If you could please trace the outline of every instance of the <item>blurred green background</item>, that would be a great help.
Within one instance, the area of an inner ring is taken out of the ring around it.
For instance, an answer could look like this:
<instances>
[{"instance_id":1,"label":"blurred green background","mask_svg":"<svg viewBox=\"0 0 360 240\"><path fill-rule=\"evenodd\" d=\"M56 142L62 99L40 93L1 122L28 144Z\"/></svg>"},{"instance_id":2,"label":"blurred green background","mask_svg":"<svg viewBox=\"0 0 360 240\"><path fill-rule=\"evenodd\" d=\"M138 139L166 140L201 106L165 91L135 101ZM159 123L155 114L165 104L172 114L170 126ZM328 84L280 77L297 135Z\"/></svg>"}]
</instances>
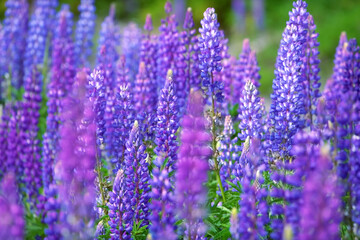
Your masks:
<instances>
[{"instance_id":1,"label":"blurred green background","mask_svg":"<svg viewBox=\"0 0 360 240\"><path fill-rule=\"evenodd\" d=\"M282 32L288 19L288 13L292 7L292 1L288 0L264 0L265 4L265 30L259 30L256 28L252 12L252 4L253 0L245 0L246 8L245 30L242 33L237 30L239 23L236 19L232 6L231 0L185 0L186 7L192 7L195 22L198 29L203 13L207 7L214 7L217 13L221 28L224 29L226 35L229 39L230 53L233 55L238 56L241 50L242 42L243 38L249 38L253 49L257 50L258 60L261 70L261 86L260 90L263 96L268 97L272 91L271 86L274 76L273 72L278 48ZM346 31L349 38L355 37L360 40L360 0L308 0L308 10L313 16L319 35L322 83L331 75L333 64L333 58L338 41L339 36L342 31ZM142 26L147 13L151 13L153 17L153 23L156 29L160 24L160 20L165 17L164 6L166 0L95 0L98 25L99 28L101 22L108 13L109 7L113 1L116 5L117 10L116 17L122 23L133 21ZM60 4L69 4L73 13L78 16L77 7L81 0L59 0ZM0 18L3 19L5 8L5 0L0 0Z\"/></svg>"}]
</instances>

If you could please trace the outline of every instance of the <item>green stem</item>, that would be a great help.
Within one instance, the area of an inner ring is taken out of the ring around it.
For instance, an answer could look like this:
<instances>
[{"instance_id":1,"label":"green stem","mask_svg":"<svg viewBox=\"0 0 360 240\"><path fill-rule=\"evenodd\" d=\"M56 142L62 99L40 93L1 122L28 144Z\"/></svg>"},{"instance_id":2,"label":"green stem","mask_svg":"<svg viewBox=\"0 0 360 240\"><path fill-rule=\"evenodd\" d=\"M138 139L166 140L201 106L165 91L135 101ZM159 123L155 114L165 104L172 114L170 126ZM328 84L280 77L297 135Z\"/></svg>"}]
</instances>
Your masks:
<instances>
[{"instance_id":1,"label":"green stem","mask_svg":"<svg viewBox=\"0 0 360 240\"><path fill-rule=\"evenodd\" d=\"M98 177L99 185L99 189L103 205L106 205L106 199L104 189L103 177L101 171L102 164L100 158L99 160L98 148L96 147L97 148L96 155L96 161L97 163L96 170ZM108 215L108 211L105 207L104 210L104 215Z\"/></svg>"}]
</instances>

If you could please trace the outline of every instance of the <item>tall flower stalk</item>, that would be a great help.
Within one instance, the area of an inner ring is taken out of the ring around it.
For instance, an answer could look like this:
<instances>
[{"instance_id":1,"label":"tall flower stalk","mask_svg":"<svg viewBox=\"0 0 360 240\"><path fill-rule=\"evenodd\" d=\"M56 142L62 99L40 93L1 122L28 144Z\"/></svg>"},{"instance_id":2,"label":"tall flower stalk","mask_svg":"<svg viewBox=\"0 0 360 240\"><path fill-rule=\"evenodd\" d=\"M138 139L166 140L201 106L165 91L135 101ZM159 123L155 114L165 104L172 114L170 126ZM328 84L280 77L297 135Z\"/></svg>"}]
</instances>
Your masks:
<instances>
[{"instance_id":1,"label":"tall flower stalk","mask_svg":"<svg viewBox=\"0 0 360 240\"><path fill-rule=\"evenodd\" d=\"M190 95L186 114L183 118L182 123L182 132L180 137L182 144L179 151L179 159L177 164L176 181L175 189L176 205L180 217L184 219L185 229L185 238L189 240L194 240L204 236L205 231L205 227L203 220L206 215L205 213L206 193L204 184L207 180L208 164L206 160L211 154L211 149L207 146L211 137L205 130L206 121L203 117L203 112L204 108L203 101L203 97L200 92L192 92Z\"/></svg>"},{"instance_id":2,"label":"tall flower stalk","mask_svg":"<svg viewBox=\"0 0 360 240\"><path fill-rule=\"evenodd\" d=\"M208 8L204 13L204 17L201 21L202 26L199 30L201 37L199 38L200 50L200 67L203 87L205 88L206 94L211 104L210 109L211 128L212 136L212 142L214 169L219 186L224 202L225 200L225 195L220 175L220 167L218 162L217 137L217 128L219 117L218 109L216 107L216 102L221 103L223 99L223 93L222 95L223 83L215 79L214 76L215 71L220 72L222 68L221 63L221 58L220 54L221 50L220 45L220 37L219 24L217 21L217 16L213 8Z\"/></svg>"}]
</instances>

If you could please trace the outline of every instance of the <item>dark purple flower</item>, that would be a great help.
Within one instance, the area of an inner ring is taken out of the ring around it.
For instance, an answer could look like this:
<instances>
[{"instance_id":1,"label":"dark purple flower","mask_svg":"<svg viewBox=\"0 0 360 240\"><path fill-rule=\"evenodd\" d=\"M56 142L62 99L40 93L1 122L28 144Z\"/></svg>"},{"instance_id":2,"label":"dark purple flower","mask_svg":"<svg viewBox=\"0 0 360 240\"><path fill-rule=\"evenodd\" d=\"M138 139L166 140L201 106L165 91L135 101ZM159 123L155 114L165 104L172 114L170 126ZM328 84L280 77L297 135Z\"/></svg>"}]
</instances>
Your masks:
<instances>
[{"instance_id":1,"label":"dark purple flower","mask_svg":"<svg viewBox=\"0 0 360 240\"><path fill-rule=\"evenodd\" d=\"M176 199L176 203L180 218L184 220L185 228L186 226L187 236L191 236L191 239L195 239L198 234L204 233L204 224L202 219L206 216L205 208L206 198L206 189L204 184L207 180L207 173L209 169L207 159L211 154L211 150L208 145L211 137L205 130L206 121L203 116L204 104L203 105L204 99L200 92L192 92L189 98L189 102L186 115L183 118L182 123L181 144L179 152L179 158L177 165L175 195ZM198 232L198 227L200 231Z\"/></svg>"},{"instance_id":2,"label":"dark purple flower","mask_svg":"<svg viewBox=\"0 0 360 240\"><path fill-rule=\"evenodd\" d=\"M81 4L77 7L80 13L79 19L76 26L75 39L75 47L74 51L77 58L77 62L76 67L89 67L89 57L92 55L93 39L95 31L95 21L96 17L95 12L94 0L81 0Z\"/></svg>"},{"instance_id":3,"label":"dark purple flower","mask_svg":"<svg viewBox=\"0 0 360 240\"><path fill-rule=\"evenodd\" d=\"M15 180L15 176L13 172L9 172L3 179L1 183L0 194L0 211L2 218L0 222L0 239L10 239L19 240L24 239L25 235L25 225L24 210L18 195L17 188Z\"/></svg>"},{"instance_id":4,"label":"dark purple flower","mask_svg":"<svg viewBox=\"0 0 360 240\"><path fill-rule=\"evenodd\" d=\"M34 11L29 22L29 29L26 46L25 58L24 62L25 72L25 78L30 78L33 74L33 70L38 65L43 63L46 47L46 42L48 38L49 32L53 29L54 25L55 9L57 5L57 0L35 0L35 6ZM40 86L41 86L41 81L39 82Z\"/></svg>"},{"instance_id":5,"label":"dark purple flower","mask_svg":"<svg viewBox=\"0 0 360 240\"><path fill-rule=\"evenodd\" d=\"M151 193L151 203L149 207L152 213L150 217L151 223L150 228L150 232L153 239L166 239L173 240L177 239L175 232L175 205L173 193L173 184L171 180L169 169L161 167L164 163L164 158L160 155L154 162L155 166L153 169L153 177L151 181L152 190Z\"/></svg>"},{"instance_id":6,"label":"dark purple flower","mask_svg":"<svg viewBox=\"0 0 360 240\"><path fill-rule=\"evenodd\" d=\"M221 61L222 58L220 54L221 52L221 48L220 44L221 38L221 33L219 30L219 24L217 20L217 16L213 8L208 8L204 13L204 17L201 21L202 26L199 30L201 37L199 38L200 54L199 56L200 60L201 77L203 78L202 85L207 88L206 93L211 100L215 98L214 100L221 102L223 98L222 91L223 87L223 83L215 80L214 75L215 71L220 72L222 68Z\"/></svg>"},{"instance_id":7,"label":"dark purple flower","mask_svg":"<svg viewBox=\"0 0 360 240\"><path fill-rule=\"evenodd\" d=\"M245 86L244 85L242 96L240 100L239 113L238 117L240 120L239 128L241 132L238 137L242 140L244 140L248 137L261 139L263 134L263 127L264 123L263 116L263 109L264 107L260 99L258 91L256 87L252 82L253 81L248 80Z\"/></svg>"},{"instance_id":8,"label":"dark purple flower","mask_svg":"<svg viewBox=\"0 0 360 240\"><path fill-rule=\"evenodd\" d=\"M225 117L224 128L220 147L219 152L220 152L219 159L219 163L221 167L220 170L220 174L221 180L224 185L224 190L228 190L229 188L229 184L225 181L231 181L232 179L231 180L232 169L234 168L234 164L238 159L238 151L240 150L236 143L238 140L238 138L232 136L236 133L235 132L232 121L230 116L229 115Z\"/></svg>"},{"instance_id":9,"label":"dark purple flower","mask_svg":"<svg viewBox=\"0 0 360 240\"><path fill-rule=\"evenodd\" d=\"M55 178L58 182L58 198L61 208L58 225L62 235L66 239L87 239L94 234L93 228L95 212L93 209L96 194L95 187L95 171L97 150L96 137L95 112L93 106L94 103L86 98L86 78L78 78L74 85L72 92L63 100L64 108L62 115L63 122L60 128L60 139L59 144L60 148L57 162L55 168Z\"/></svg>"},{"instance_id":10,"label":"dark purple flower","mask_svg":"<svg viewBox=\"0 0 360 240\"><path fill-rule=\"evenodd\" d=\"M178 107L178 103L174 91L174 85L172 77L172 71L169 69L166 84L161 93L158 105L157 116L157 124L156 129L155 142L157 146L154 151L157 155L162 157L167 160L166 166L164 166L169 172L172 171L177 160L177 155L178 145L177 140L176 133L179 127Z\"/></svg>"},{"instance_id":11,"label":"dark purple flower","mask_svg":"<svg viewBox=\"0 0 360 240\"><path fill-rule=\"evenodd\" d=\"M272 101L269 114L270 116L270 127L274 130L270 137L271 143L271 152L279 152L281 156L287 155L292 145L292 138L304 125L304 118L305 110L304 105L303 86L304 78L303 69L306 44L306 40L308 25L308 13L306 9L307 5L304 1L300 0L293 3L294 7L289 14L290 18L284 31L281 42L276 63L275 78L273 82L273 92L271 96Z\"/></svg>"},{"instance_id":12,"label":"dark purple flower","mask_svg":"<svg viewBox=\"0 0 360 240\"><path fill-rule=\"evenodd\" d=\"M299 239L303 240L320 239L318 240L339 239L341 216L340 210L341 204L340 189L337 182L336 176L331 171L331 165L329 155L322 153L320 157L317 160L317 164L316 168L308 177L305 182L303 192L303 203L300 209L300 217L301 215L300 226L301 231L299 234Z\"/></svg>"},{"instance_id":13,"label":"dark purple flower","mask_svg":"<svg viewBox=\"0 0 360 240\"><path fill-rule=\"evenodd\" d=\"M264 30L265 26L265 8L264 4L266 2L263 0L252 0L252 9L253 17L255 20L256 27L260 30Z\"/></svg>"},{"instance_id":14,"label":"dark purple flower","mask_svg":"<svg viewBox=\"0 0 360 240\"><path fill-rule=\"evenodd\" d=\"M237 30L241 32L242 32L245 30L246 12L245 1L243 0L232 0L232 9L234 10L236 18L237 26Z\"/></svg>"},{"instance_id":15,"label":"dark purple flower","mask_svg":"<svg viewBox=\"0 0 360 240\"><path fill-rule=\"evenodd\" d=\"M152 23L151 16L147 15L145 24L144 28L146 32L142 37L141 43L140 54L140 61L138 73L136 77L134 96L135 108L138 113L145 113L150 114L152 119L156 113L157 101L158 97L157 92L158 84L156 79L157 73L156 71L157 67L156 59L157 43L156 36L150 34L153 28ZM144 102L139 103L137 102L142 101L137 98L144 93L149 100L145 105ZM146 90L142 86L146 78L147 85ZM139 107L149 109L145 111L138 111ZM142 93L139 95L140 91Z\"/></svg>"},{"instance_id":16,"label":"dark purple flower","mask_svg":"<svg viewBox=\"0 0 360 240\"><path fill-rule=\"evenodd\" d=\"M7 152L8 146L8 138L9 130L10 110L10 106L8 103L4 108L0 108L0 117L1 115L0 124L0 151L3 153ZM1 180L9 167L9 164L7 160L7 156L6 154L0 154L0 178Z\"/></svg>"},{"instance_id":17,"label":"dark purple flower","mask_svg":"<svg viewBox=\"0 0 360 240\"><path fill-rule=\"evenodd\" d=\"M178 24L175 19L175 15L171 14L172 10L171 2L167 1L165 5L165 10L167 14L166 19L161 19L161 24L159 28L158 44L157 55L157 70L156 75L158 87L158 90L162 89L165 84L166 80L167 71L171 68L174 72L174 78L181 75L181 70L180 73L175 72L175 63L177 68L184 69L184 59L182 58L179 59L177 55L178 53L179 35L177 29ZM178 89L181 91L186 91L186 89ZM180 51L184 51L184 49L180 49ZM178 64L177 61L182 61ZM179 81L183 81L179 79ZM180 100L183 98L179 98Z\"/></svg>"},{"instance_id":18,"label":"dark purple flower","mask_svg":"<svg viewBox=\"0 0 360 240\"><path fill-rule=\"evenodd\" d=\"M136 24L131 22L124 29L122 35L122 43L121 41L122 54L125 55L126 61L126 66L129 70L130 75L129 80L132 86L134 85L135 80L138 69L139 61L139 53L141 45L141 39L142 37L141 30Z\"/></svg>"},{"instance_id":19,"label":"dark purple flower","mask_svg":"<svg viewBox=\"0 0 360 240\"><path fill-rule=\"evenodd\" d=\"M319 43L317 40L319 34L315 32L316 26L313 20L313 18L309 13L308 18L308 26L306 38L306 46L305 55L303 60L304 64L303 65L304 81L304 96L306 116L305 117L305 124L312 127L315 125L316 109L318 99L321 95L319 91L320 85L321 87L319 72L320 71L319 66L320 61L318 57L319 53L318 49Z\"/></svg>"},{"instance_id":20,"label":"dark purple flower","mask_svg":"<svg viewBox=\"0 0 360 240\"><path fill-rule=\"evenodd\" d=\"M71 88L76 73L74 68L75 60L73 52L72 31L72 15L69 11L69 5L63 5L62 10L58 13L57 20L58 24L53 38L51 76L47 88L47 94L48 102L47 100L48 113L46 121L47 129L44 135L42 156L43 176L43 182L45 189L53 180L53 170L54 162L58 151L58 139L59 137L58 132L61 119L60 118L62 108L61 104L63 99Z\"/></svg>"},{"instance_id":21,"label":"dark purple flower","mask_svg":"<svg viewBox=\"0 0 360 240\"><path fill-rule=\"evenodd\" d=\"M3 39L0 44L0 48L2 49L3 53L3 57L6 58L6 62L5 71L10 73L11 79L11 85L17 89L18 89L22 86L24 70L23 60L25 51L26 43L26 35L28 28L28 4L26 0L8 0L5 5L6 9L5 14L5 18L3 24Z\"/></svg>"}]
</instances>

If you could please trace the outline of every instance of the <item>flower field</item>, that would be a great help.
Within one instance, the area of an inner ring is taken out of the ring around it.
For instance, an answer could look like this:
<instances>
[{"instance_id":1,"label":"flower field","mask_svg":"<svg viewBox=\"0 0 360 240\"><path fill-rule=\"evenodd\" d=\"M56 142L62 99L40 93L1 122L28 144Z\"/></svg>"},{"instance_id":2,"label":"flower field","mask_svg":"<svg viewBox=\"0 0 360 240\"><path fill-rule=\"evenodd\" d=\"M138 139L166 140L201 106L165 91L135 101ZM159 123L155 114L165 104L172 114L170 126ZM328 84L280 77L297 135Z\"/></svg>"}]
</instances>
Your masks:
<instances>
[{"instance_id":1,"label":"flower field","mask_svg":"<svg viewBox=\"0 0 360 240\"><path fill-rule=\"evenodd\" d=\"M164 8L166 15L159 28L154 30L152 15L144 16L143 28L132 22L121 28L115 16L115 4L110 7L108 16L102 20L99 36L95 41L96 27L95 0L81 0L79 18L75 21L68 5L59 6L57 0L36 0L31 4L26 0L7 0L5 17L0 25L0 240L29 239L71 239L198 240L202 239L227 240L315 240L360 239L360 52L356 39L348 39L345 32L340 33L331 77L325 81L320 79L319 43L316 23L303 0L295 1L284 26L274 69L271 95L267 98L260 97L259 88L262 83L257 56L248 38L243 41L239 56L230 55L228 40L218 21L221 13L210 7L205 10L199 29L195 28L192 9L188 8L182 22L178 22L171 2L167 1ZM257 0L255 14L263 14L262 1ZM260 26L263 16L258 16Z\"/></svg>"}]
</instances>

